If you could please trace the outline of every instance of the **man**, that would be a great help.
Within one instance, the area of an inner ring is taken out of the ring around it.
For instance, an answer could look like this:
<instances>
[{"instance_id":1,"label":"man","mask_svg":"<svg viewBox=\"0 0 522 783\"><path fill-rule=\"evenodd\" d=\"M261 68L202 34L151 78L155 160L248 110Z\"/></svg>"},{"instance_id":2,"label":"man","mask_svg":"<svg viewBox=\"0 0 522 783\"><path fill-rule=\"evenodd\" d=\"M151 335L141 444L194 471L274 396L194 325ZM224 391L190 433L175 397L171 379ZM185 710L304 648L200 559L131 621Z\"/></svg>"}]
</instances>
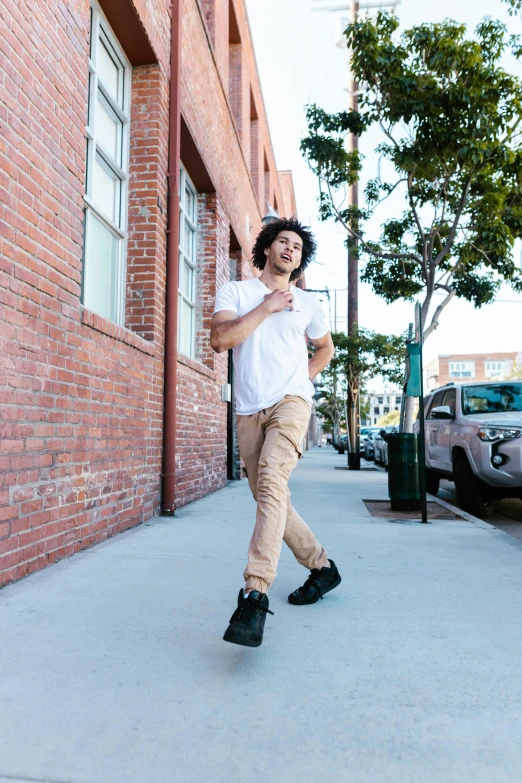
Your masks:
<instances>
[{"instance_id":1,"label":"man","mask_svg":"<svg viewBox=\"0 0 522 783\"><path fill-rule=\"evenodd\" d=\"M218 291L211 331L211 346L217 353L234 348L236 408L239 448L247 473L250 488L257 503L256 523L248 552L248 563L244 573L246 584L239 594L238 604L224 637L225 641L252 647L261 645L269 604L267 592L274 579L283 539L300 563L312 571L304 585L289 596L289 602L296 605L313 604L342 581L338 570L291 504L288 479L301 454L301 444L307 430L314 390L311 380L328 365L335 351L325 316L314 296L289 284L300 276L315 255L316 245L313 235L294 218L278 220L264 227L257 238L253 251L253 265L262 271L260 278L228 283ZM308 361L307 340L312 342L316 350Z\"/></svg>"}]
</instances>

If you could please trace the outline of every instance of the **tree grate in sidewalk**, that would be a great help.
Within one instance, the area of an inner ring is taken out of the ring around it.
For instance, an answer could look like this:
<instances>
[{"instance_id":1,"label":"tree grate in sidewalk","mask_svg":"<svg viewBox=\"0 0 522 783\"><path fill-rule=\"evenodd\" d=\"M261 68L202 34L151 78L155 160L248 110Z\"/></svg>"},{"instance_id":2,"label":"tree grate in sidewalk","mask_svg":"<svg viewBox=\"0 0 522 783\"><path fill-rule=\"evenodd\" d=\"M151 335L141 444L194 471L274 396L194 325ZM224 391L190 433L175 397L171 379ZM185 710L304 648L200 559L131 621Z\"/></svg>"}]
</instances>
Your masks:
<instances>
[{"instance_id":1,"label":"tree grate in sidewalk","mask_svg":"<svg viewBox=\"0 0 522 783\"><path fill-rule=\"evenodd\" d=\"M361 471L378 471L378 468L369 466L370 467L364 466L362 466L358 469ZM335 466L335 470L351 470L351 472L355 472L352 470L347 466Z\"/></svg>"},{"instance_id":2,"label":"tree grate in sidewalk","mask_svg":"<svg viewBox=\"0 0 522 783\"><path fill-rule=\"evenodd\" d=\"M369 500L363 499L364 504L372 517L384 518L391 520L398 520L402 519L409 520L421 520L421 511L392 511L389 500ZM435 520L460 520L464 518L446 508L430 500L427 504L428 521Z\"/></svg>"}]
</instances>

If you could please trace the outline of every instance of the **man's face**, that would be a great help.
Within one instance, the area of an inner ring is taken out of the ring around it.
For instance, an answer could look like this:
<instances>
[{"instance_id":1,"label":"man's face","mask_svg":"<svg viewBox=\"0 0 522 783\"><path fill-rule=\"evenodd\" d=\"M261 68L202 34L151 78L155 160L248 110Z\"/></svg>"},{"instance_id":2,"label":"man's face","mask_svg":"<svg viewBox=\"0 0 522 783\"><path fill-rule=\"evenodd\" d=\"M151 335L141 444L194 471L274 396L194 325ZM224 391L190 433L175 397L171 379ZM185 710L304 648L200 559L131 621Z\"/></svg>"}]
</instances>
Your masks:
<instances>
[{"instance_id":1,"label":"man's face","mask_svg":"<svg viewBox=\"0 0 522 783\"><path fill-rule=\"evenodd\" d=\"M270 247L264 250L267 257L267 265L270 271L279 275L289 275L300 266L302 257L303 242L300 236L296 233L292 231L281 231L276 238Z\"/></svg>"}]
</instances>

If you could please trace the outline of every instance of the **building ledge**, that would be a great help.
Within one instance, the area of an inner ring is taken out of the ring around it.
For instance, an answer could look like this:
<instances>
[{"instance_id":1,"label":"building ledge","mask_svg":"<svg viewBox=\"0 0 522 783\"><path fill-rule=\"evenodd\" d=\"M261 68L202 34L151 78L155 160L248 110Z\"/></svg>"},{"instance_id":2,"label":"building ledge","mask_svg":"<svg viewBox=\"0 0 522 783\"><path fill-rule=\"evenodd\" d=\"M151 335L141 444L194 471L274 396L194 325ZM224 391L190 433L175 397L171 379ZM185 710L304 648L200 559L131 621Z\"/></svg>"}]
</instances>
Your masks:
<instances>
[{"instance_id":1,"label":"building ledge","mask_svg":"<svg viewBox=\"0 0 522 783\"><path fill-rule=\"evenodd\" d=\"M178 353L177 358L179 363L180 363L201 374L206 376L215 381L217 381L217 373L209 368L202 364L198 361L187 356L181 353Z\"/></svg>"},{"instance_id":2,"label":"building ledge","mask_svg":"<svg viewBox=\"0 0 522 783\"><path fill-rule=\"evenodd\" d=\"M81 313L81 323L92 328L101 333L113 338L137 349L151 356L155 356L156 350L154 343L148 341L130 330L107 319L87 309L82 308Z\"/></svg>"}]
</instances>

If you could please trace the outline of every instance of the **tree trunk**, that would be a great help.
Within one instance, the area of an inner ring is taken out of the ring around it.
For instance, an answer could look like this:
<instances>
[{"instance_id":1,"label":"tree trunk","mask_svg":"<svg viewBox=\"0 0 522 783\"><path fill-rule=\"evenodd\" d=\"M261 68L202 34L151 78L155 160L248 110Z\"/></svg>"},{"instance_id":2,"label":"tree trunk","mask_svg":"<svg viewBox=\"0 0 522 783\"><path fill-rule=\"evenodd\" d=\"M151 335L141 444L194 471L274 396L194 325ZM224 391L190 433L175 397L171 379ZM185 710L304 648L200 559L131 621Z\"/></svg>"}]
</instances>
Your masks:
<instances>
[{"instance_id":1,"label":"tree trunk","mask_svg":"<svg viewBox=\"0 0 522 783\"><path fill-rule=\"evenodd\" d=\"M359 421L359 388L358 379L355 385L350 384L348 388L348 416L347 427L349 435L349 447L348 464L351 469L360 470Z\"/></svg>"},{"instance_id":2,"label":"tree trunk","mask_svg":"<svg viewBox=\"0 0 522 783\"><path fill-rule=\"evenodd\" d=\"M333 423L333 442L335 446L339 443L340 431L340 420L338 414L336 414Z\"/></svg>"}]
</instances>

